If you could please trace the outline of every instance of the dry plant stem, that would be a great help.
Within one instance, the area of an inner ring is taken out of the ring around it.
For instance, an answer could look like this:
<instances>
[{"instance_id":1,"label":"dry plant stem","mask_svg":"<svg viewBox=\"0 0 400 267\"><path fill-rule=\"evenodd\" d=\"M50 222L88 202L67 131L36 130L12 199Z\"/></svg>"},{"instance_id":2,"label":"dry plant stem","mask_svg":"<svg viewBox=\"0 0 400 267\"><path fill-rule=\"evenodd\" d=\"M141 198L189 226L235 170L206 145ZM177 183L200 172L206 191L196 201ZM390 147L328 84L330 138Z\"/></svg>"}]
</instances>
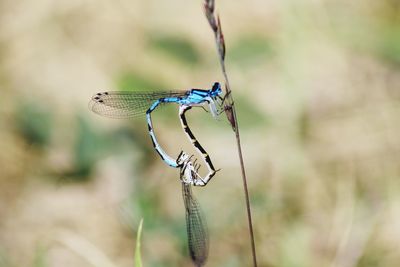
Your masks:
<instances>
[{"instance_id":1,"label":"dry plant stem","mask_svg":"<svg viewBox=\"0 0 400 267\"><path fill-rule=\"evenodd\" d=\"M235 133L241 169L246 204L250 238L252 251L253 266L257 266L256 250L254 236L251 212L247 182L246 172L245 171L241 146L239 130L236 113L233 100L228 77L226 72L225 63L225 44L220 21L219 16L216 18L214 11L215 4L215 0L204 0L204 8L205 14L210 25L214 33L220 62L225 81L226 98L224 102L224 106L226 115Z\"/></svg>"}]
</instances>

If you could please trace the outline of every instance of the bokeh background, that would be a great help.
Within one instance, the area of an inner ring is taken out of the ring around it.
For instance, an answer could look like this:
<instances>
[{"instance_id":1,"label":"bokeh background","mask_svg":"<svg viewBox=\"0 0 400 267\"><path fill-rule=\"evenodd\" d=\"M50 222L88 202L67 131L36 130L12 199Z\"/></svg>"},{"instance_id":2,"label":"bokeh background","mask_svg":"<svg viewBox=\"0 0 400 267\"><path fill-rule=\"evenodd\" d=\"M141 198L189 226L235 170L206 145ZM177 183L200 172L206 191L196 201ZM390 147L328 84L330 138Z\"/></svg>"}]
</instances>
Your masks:
<instances>
[{"instance_id":1,"label":"bokeh background","mask_svg":"<svg viewBox=\"0 0 400 267\"><path fill-rule=\"evenodd\" d=\"M62 0L0 0L0 267L29 266L37 267L88 266L134 266L134 249L138 223L143 217L142 254L144 266L192 266L187 255L184 211L177 171L167 167L153 150L144 118L129 120L114 120L98 116L88 110L87 103L94 93L107 90L166 90L210 87L214 81L222 81L212 33L202 11L201 1L163 0ZM225 36L227 49L226 62L238 114L252 206L259 265L279 267L337 266L343 267L400 266L400 85L400 3L396 0L284 0L259 0L239 1L219 0L217 4ZM222 169L206 187L194 191L204 211L210 234L210 252L208 266L252 266L243 193L234 136L225 117L217 121L201 110L195 110L187 117L193 130L213 159L215 166ZM176 105L153 114L156 133L168 153L176 156L181 149L191 151L179 124Z\"/></svg>"}]
</instances>

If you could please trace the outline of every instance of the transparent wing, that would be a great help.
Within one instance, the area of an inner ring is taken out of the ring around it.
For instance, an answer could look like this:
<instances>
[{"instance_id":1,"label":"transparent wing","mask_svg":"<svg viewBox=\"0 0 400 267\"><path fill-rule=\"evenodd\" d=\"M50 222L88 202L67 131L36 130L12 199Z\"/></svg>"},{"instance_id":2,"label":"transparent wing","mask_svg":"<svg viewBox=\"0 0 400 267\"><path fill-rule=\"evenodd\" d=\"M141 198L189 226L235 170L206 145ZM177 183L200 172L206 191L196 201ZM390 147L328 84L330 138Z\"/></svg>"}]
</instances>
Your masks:
<instances>
[{"instance_id":1,"label":"transparent wing","mask_svg":"<svg viewBox=\"0 0 400 267\"><path fill-rule=\"evenodd\" d=\"M178 92L138 92L112 91L110 92L104 92L95 94L91 99L89 103L89 109L98 114L106 117L117 118L127 118L140 116L144 115L149 107L157 100L161 98L172 97L184 96L186 91Z\"/></svg>"},{"instance_id":2,"label":"transparent wing","mask_svg":"<svg viewBox=\"0 0 400 267\"><path fill-rule=\"evenodd\" d=\"M206 223L202 216L202 212L199 205L197 201L192 194L191 185L189 184L182 183L182 192L185 205L186 215L186 223L188 239L188 244L190 255L193 261L196 266L203 266L206 261L208 256L209 244L208 233Z\"/></svg>"}]
</instances>

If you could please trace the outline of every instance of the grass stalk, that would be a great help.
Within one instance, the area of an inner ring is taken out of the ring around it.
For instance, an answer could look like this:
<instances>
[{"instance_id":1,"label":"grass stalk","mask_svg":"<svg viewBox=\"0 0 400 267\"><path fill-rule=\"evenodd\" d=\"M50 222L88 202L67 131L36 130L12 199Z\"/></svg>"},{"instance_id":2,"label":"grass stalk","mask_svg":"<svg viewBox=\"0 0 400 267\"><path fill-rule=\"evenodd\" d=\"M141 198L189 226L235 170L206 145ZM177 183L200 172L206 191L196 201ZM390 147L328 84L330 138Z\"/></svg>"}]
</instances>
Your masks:
<instances>
[{"instance_id":1,"label":"grass stalk","mask_svg":"<svg viewBox=\"0 0 400 267\"><path fill-rule=\"evenodd\" d=\"M223 32L222 31L221 24L219 16L215 14L215 0L204 0L204 10L205 14L210 26L214 32L217 50L222 71L225 81L225 89L226 95L224 103L225 113L227 118L230 123L235 134L237 146L238 153L241 169L241 174L242 178L245 197L250 239L252 252L253 266L257 266L256 248L255 243L249 196L247 183L247 179L244 164L241 146L239 129L237 119L232 93L229 81L226 70L225 63L225 54L226 50Z\"/></svg>"},{"instance_id":2,"label":"grass stalk","mask_svg":"<svg viewBox=\"0 0 400 267\"><path fill-rule=\"evenodd\" d=\"M143 217L140 221L137 233L136 241L135 256L135 267L142 267L141 250L141 238L143 223Z\"/></svg>"}]
</instances>

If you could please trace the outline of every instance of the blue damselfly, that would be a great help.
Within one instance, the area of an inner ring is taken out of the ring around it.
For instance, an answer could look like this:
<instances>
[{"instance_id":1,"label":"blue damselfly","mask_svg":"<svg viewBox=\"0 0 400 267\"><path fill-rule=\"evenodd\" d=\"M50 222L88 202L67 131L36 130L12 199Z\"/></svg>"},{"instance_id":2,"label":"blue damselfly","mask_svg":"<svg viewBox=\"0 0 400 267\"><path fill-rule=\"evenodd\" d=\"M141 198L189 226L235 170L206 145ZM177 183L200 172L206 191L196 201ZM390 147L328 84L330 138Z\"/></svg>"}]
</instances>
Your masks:
<instances>
[{"instance_id":1,"label":"blue damselfly","mask_svg":"<svg viewBox=\"0 0 400 267\"><path fill-rule=\"evenodd\" d=\"M185 112L192 107L203 107L208 105L212 116L217 117L221 112L221 108L223 105L222 90L220 85L217 81L211 89L193 89L185 91L155 92L141 92L115 91L99 93L94 95L89 103L89 108L94 112L100 115L113 118L128 118L140 116L146 114L149 133L154 147L157 152L165 163L172 167L176 168L180 167L176 160L167 154L161 147L155 135L151 117L151 113L159 106L168 103L173 103L177 104L181 107L180 112L180 118L186 134L201 154L207 165L209 170L209 174L203 180L199 178L198 183L192 183L196 185L204 186L215 173L214 168L209 157L205 151L194 138L193 134L187 132L185 126L187 126L186 120L184 116Z\"/></svg>"}]
</instances>

